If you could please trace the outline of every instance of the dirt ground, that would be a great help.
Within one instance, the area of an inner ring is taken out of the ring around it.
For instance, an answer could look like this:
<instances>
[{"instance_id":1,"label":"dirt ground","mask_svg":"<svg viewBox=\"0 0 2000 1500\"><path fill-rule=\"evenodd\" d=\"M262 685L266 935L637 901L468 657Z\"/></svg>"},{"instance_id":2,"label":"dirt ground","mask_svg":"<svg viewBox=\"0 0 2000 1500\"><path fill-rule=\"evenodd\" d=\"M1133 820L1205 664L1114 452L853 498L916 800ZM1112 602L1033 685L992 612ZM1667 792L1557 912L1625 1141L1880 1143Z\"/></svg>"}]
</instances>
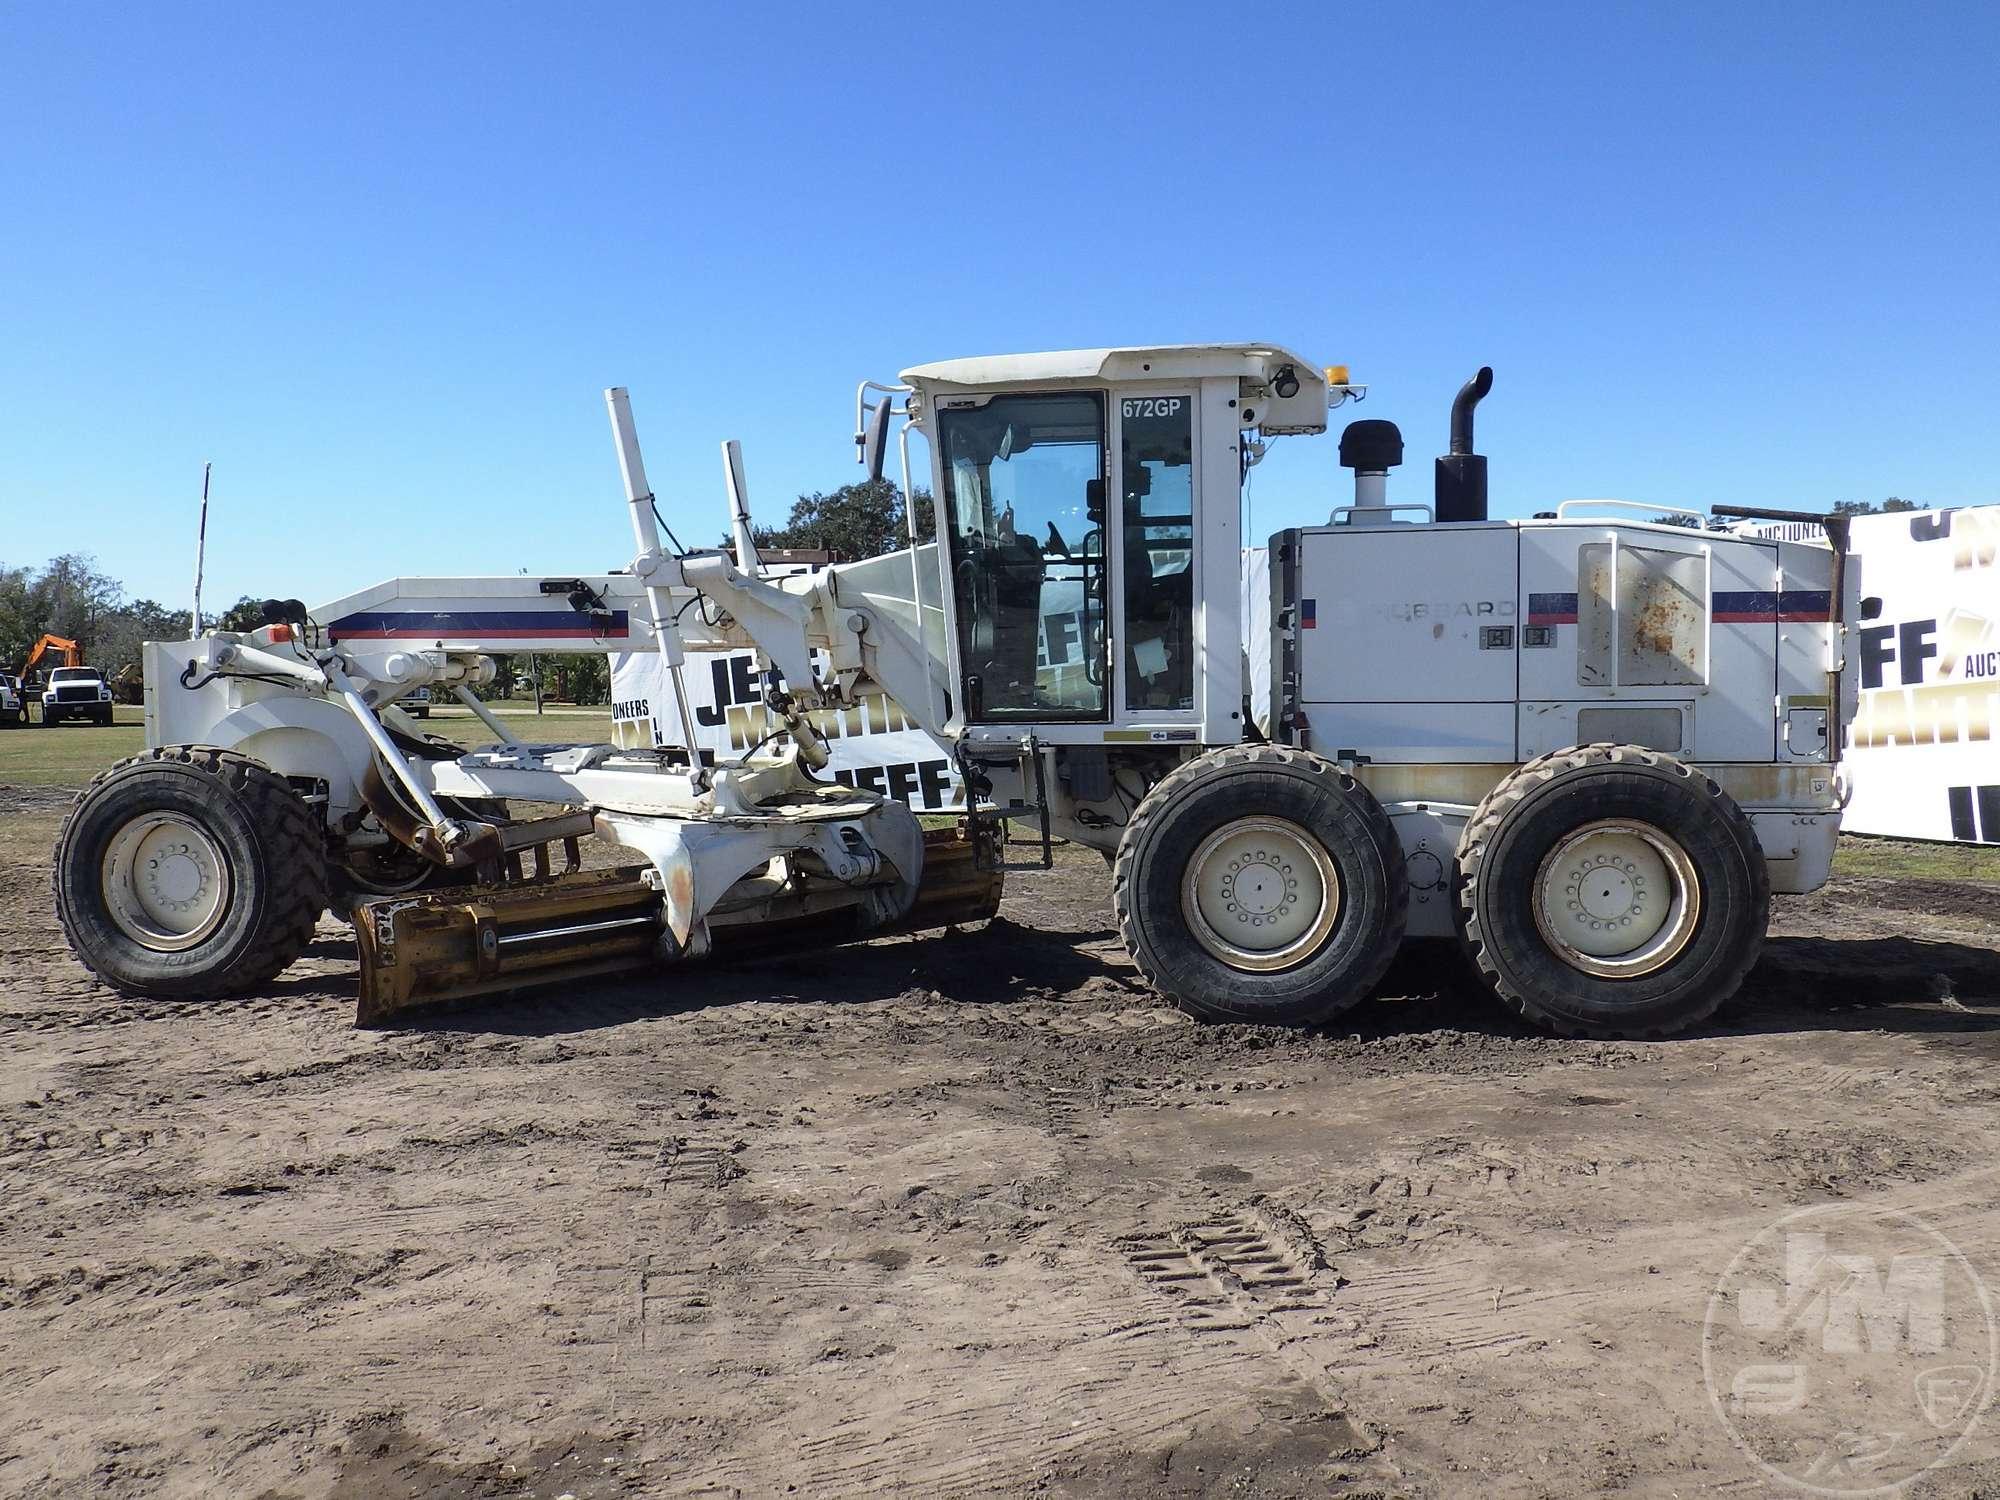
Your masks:
<instances>
[{"instance_id":1,"label":"dirt ground","mask_svg":"<svg viewBox=\"0 0 2000 1500\"><path fill-rule=\"evenodd\" d=\"M1944 1231L1999 1289L2000 910L1993 889L1911 879L1842 879L1814 898L1780 898L1774 938L1747 991L1699 1036L1652 1044L1567 1042L1529 1032L1468 991L1445 956L1403 960L1381 998L1323 1035L1195 1026L1140 989L1114 935L1098 859L1071 853L1050 876L1015 877L1001 918L980 931L897 940L749 968L714 965L448 1012L406 1031L355 1032L353 945L336 923L268 993L233 1004L124 1003L68 958L48 905L47 850L67 792L0 788L15 857L0 874L0 1492L41 1496L1076 1495L1746 1495L1772 1488L1734 1445L1704 1389L1700 1330L1711 1287L1738 1248L1791 1208L1833 1201L1897 1206ZM2000 1416L1910 1493L2000 1494Z\"/></svg>"}]
</instances>

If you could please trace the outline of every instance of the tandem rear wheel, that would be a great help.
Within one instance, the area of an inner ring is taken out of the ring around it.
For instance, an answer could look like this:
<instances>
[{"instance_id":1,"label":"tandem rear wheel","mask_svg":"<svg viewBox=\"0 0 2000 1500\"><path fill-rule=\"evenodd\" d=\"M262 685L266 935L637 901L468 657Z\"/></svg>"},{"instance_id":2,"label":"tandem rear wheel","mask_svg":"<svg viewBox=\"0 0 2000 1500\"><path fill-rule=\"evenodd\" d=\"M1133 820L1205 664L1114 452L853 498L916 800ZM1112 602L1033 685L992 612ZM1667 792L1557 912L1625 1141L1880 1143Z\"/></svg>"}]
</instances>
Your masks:
<instances>
[{"instance_id":1,"label":"tandem rear wheel","mask_svg":"<svg viewBox=\"0 0 2000 1500\"><path fill-rule=\"evenodd\" d=\"M1473 811L1458 845L1455 890L1460 941L1479 980L1512 1010L1538 1025L1579 1038L1665 1037L1702 1022L1738 990L1760 953L1771 907L1767 867L1751 821L1713 779L1673 757L1634 746L1595 744L1545 755L1506 776ZM1387 815L1366 788L1320 756L1262 745L1211 752L1182 766L1155 785L1132 816L1113 863L1113 902L1126 945L1147 981L1193 1015L1216 1021L1310 1025L1332 1019L1373 991L1403 939L1407 897L1404 856Z\"/></svg>"},{"instance_id":2,"label":"tandem rear wheel","mask_svg":"<svg viewBox=\"0 0 2000 1500\"><path fill-rule=\"evenodd\" d=\"M1566 1035L1599 1038L1668 1036L1703 1021L1739 988L1762 948L1770 907L1769 875L1755 831L1746 815L1710 777L1670 756L1633 746L1596 744L1543 756L1515 770L1487 795L1467 823L1459 845L1456 893L1461 939L1483 982L1513 1011Z\"/></svg>"},{"instance_id":3,"label":"tandem rear wheel","mask_svg":"<svg viewBox=\"0 0 2000 1500\"><path fill-rule=\"evenodd\" d=\"M1179 767L1155 785L1132 814L1113 866L1113 903L1125 943L1146 980L1190 1013L1209 1020L1311 1025L1328 1020L1369 995L1399 948L1405 925L1407 890L1404 859L1387 816L1366 788L1321 757L1285 747L1257 746L1210 752Z\"/></svg>"}]
</instances>

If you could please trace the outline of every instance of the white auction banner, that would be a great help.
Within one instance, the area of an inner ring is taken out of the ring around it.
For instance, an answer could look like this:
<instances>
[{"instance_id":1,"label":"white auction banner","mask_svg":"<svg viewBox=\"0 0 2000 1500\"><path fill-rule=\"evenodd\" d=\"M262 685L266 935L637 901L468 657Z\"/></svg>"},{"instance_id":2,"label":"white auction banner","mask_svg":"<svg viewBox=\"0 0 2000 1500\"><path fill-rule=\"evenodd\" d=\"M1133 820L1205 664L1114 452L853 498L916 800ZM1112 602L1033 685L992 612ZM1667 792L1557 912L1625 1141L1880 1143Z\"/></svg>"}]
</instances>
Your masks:
<instances>
[{"instance_id":1,"label":"white auction banner","mask_svg":"<svg viewBox=\"0 0 2000 1500\"><path fill-rule=\"evenodd\" d=\"M956 809L963 804L957 772L943 746L909 720L896 703L880 692L864 690L850 709L812 713L812 722L829 743L830 761L825 775L844 784L891 796L920 811ZM707 765L743 755L778 727L763 703L763 686L751 651L690 653L682 669L702 758ZM670 674L657 652L611 654L613 742L625 747L680 745L679 715ZM816 663L823 673L831 668L823 652Z\"/></svg>"},{"instance_id":2,"label":"white auction banner","mask_svg":"<svg viewBox=\"0 0 2000 1500\"><path fill-rule=\"evenodd\" d=\"M2000 719L2000 506L1858 516L1851 526L1852 549L1861 568L1862 612L1850 631L1849 661L1859 676L1859 708L1845 755L1853 797L1842 824L1846 831L1917 839L2000 843L2000 753L1993 738Z\"/></svg>"}]
</instances>

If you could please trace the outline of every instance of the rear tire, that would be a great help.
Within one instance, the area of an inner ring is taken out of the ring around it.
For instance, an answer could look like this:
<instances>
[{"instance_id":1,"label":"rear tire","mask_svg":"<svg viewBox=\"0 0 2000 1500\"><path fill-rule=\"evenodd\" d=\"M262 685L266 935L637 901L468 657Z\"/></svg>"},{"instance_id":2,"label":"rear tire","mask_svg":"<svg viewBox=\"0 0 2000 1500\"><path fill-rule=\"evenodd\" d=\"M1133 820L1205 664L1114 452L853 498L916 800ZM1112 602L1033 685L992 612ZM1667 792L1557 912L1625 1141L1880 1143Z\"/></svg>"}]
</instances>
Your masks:
<instances>
[{"instance_id":1,"label":"rear tire","mask_svg":"<svg viewBox=\"0 0 2000 1500\"><path fill-rule=\"evenodd\" d=\"M1462 940L1483 980L1505 1004L1526 1018L1567 1035L1598 1038L1665 1037L1703 1021L1737 990L1760 953L1769 914L1769 874L1751 821L1711 778L1672 757L1638 747L1598 744L1541 757L1510 774L1478 805L1460 840L1456 889Z\"/></svg>"},{"instance_id":2,"label":"rear tire","mask_svg":"<svg viewBox=\"0 0 2000 1500\"><path fill-rule=\"evenodd\" d=\"M1388 817L1367 790L1323 758L1285 747L1259 746L1216 751L1184 764L1153 787L1130 819L1113 868L1114 907L1128 949L1147 981L1190 1013L1208 1020L1299 1025L1326 1022L1370 994L1398 949L1406 926L1406 866Z\"/></svg>"},{"instance_id":3,"label":"rear tire","mask_svg":"<svg viewBox=\"0 0 2000 1500\"><path fill-rule=\"evenodd\" d=\"M125 995L209 999L253 988L276 976L305 950L327 897L323 838L305 803L280 776L245 756L209 747L177 746L157 749L118 764L95 779L72 807L56 842L53 883L57 913L74 953L104 982Z\"/></svg>"}]
</instances>

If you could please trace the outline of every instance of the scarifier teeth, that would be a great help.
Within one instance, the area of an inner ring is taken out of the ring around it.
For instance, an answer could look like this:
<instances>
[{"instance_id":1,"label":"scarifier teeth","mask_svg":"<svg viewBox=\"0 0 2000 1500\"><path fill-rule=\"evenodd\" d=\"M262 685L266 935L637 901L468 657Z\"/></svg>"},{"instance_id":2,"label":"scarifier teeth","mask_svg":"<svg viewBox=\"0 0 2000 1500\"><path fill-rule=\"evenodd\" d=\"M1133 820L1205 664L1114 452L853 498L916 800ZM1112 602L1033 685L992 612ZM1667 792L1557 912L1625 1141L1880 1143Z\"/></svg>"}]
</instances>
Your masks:
<instances>
[{"instance_id":1,"label":"scarifier teeth","mask_svg":"<svg viewBox=\"0 0 2000 1500\"><path fill-rule=\"evenodd\" d=\"M644 967L652 963L663 925L658 894L643 881L641 869L630 868L569 874L547 880L368 903L356 909L356 931L362 966L356 1025L380 1026L413 1009L477 995Z\"/></svg>"},{"instance_id":2,"label":"scarifier teeth","mask_svg":"<svg viewBox=\"0 0 2000 1500\"><path fill-rule=\"evenodd\" d=\"M646 878L649 866L572 873L510 885L470 887L361 904L354 912L362 968L356 1026L390 1025L413 1010L462 999L651 967L667 955L661 897ZM890 931L914 931L989 919L996 914L1003 888L1001 872L980 865L976 843L957 827L926 832L924 874L911 909ZM861 935L850 906L801 923L718 922L719 953L767 957L772 944L841 942Z\"/></svg>"}]
</instances>

